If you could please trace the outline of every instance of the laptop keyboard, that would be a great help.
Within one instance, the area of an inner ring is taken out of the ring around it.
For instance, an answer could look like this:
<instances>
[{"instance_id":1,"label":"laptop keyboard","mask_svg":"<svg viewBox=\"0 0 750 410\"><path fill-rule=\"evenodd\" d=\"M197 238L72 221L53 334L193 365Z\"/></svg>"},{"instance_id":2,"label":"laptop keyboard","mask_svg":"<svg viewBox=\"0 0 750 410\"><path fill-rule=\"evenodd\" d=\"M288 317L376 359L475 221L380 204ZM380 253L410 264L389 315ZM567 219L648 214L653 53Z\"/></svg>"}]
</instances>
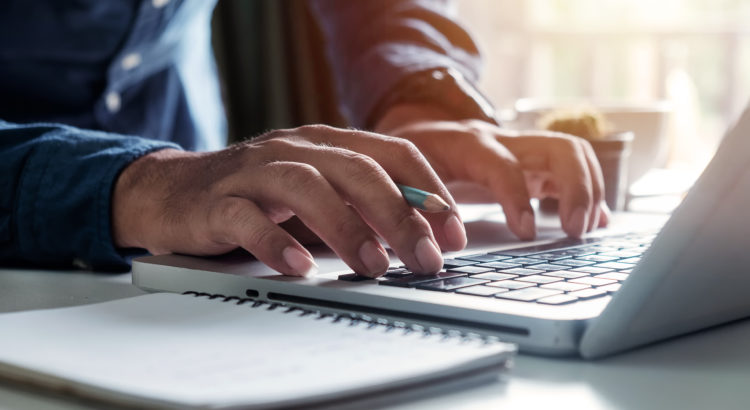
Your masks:
<instances>
[{"instance_id":1,"label":"laptop keyboard","mask_svg":"<svg viewBox=\"0 0 750 410\"><path fill-rule=\"evenodd\" d=\"M378 285L411 288L440 292L449 292L480 297L505 299L524 302L559 305L611 295L618 290L653 239L656 234L648 233L597 238L567 239L549 244L460 256L452 259L445 259L443 270L435 275L415 275L403 266L390 268L382 278L372 279L352 273L340 275L339 280L354 282L365 281L376 281Z\"/></svg>"}]
</instances>

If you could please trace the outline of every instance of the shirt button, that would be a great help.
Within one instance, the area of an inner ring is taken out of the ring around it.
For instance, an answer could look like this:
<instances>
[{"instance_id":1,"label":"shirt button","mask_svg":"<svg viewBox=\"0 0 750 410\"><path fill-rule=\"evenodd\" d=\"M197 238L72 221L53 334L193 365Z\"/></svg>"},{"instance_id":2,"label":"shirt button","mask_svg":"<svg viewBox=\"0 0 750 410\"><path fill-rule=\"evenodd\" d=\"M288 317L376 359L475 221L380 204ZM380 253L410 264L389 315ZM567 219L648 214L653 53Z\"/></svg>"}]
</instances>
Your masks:
<instances>
[{"instance_id":1,"label":"shirt button","mask_svg":"<svg viewBox=\"0 0 750 410\"><path fill-rule=\"evenodd\" d=\"M130 53L125 56L121 61L121 67L125 70L130 70L136 67L141 64L142 59L140 53Z\"/></svg>"},{"instance_id":2,"label":"shirt button","mask_svg":"<svg viewBox=\"0 0 750 410\"><path fill-rule=\"evenodd\" d=\"M152 3L153 7L157 8L161 8L168 4L170 0L152 0Z\"/></svg>"},{"instance_id":3,"label":"shirt button","mask_svg":"<svg viewBox=\"0 0 750 410\"><path fill-rule=\"evenodd\" d=\"M112 113L119 111L121 104L121 100L120 95L116 92L109 92L105 98L105 104L109 112Z\"/></svg>"}]
</instances>

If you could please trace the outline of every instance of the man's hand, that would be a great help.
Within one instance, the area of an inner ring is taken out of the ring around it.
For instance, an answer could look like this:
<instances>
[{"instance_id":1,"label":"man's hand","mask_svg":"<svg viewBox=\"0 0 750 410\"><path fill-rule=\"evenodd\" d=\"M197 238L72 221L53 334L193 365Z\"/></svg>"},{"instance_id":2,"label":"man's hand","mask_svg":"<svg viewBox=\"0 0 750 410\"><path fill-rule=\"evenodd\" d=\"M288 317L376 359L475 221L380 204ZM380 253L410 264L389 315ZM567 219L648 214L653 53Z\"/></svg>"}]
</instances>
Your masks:
<instances>
[{"instance_id":1,"label":"man's hand","mask_svg":"<svg viewBox=\"0 0 750 410\"><path fill-rule=\"evenodd\" d=\"M492 198L503 206L509 228L521 239L533 239L535 235L534 212L529 202L530 198L560 198L559 214L564 231L571 237L580 237L585 232L607 225L610 212L603 200L603 179L598 161L589 143L582 139L565 134L541 131L517 132L503 129L483 121L471 120L453 121L443 112L423 107L407 105L393 108L377 124L376 131L412 141L429 161L444 183L460 181L476 183L490 192Z\"/></svg>"},{"instance_id":2,"label":"man's hand","mask_svg":"<svg viewBox=\"0 0 750 410\"><path fill-rule=\"evenodd\" d=\"M388 255L377 239L381 236L412 271L432 274L442 267L441 247L446 250L460 250L466 245L466 237L452 197L417 148L407 140L370 133L319 126L306 126L297 129L273 131L257 139L216 152L202 153L162 150L142 157L126 168L118 179L113 196L113 235L117 246L145 248L155 254L177 252L200 255L222 254L240 246L273 268L286 275L307 275L316 269L312 256L296 239L278 225L295 215L342 258L355 272L369 276L382 275L389 265ZM452 206L453 211L437 214L422 214L407 204L394 183L410 185L439 195Z\"/></svg>"}]
</instances>

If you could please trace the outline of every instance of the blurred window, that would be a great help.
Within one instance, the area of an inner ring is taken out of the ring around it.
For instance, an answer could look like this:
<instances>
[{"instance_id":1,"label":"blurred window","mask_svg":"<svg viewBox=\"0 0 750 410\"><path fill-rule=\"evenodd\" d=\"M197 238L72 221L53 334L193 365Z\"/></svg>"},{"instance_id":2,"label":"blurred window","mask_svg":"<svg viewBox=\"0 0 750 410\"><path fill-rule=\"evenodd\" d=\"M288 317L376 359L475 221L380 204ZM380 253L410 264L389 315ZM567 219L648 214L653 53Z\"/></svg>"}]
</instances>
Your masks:
<instances>
[{"instance_id":1,"label":"blurred window","mask_svg":"<svg viewBox=\"0 0 750 410\"><path fill-rule=\"evenodd\" d=\"M609 102L648 102L656 100L669 100L674 108L669 134L671 145L669 163L671 167L687 166L695 170L704 166L730 122L740 114L750 97L750 1L745 0L458 0L458 13L476 36L486 59L482 86L499 108L511 109L518 98L565 99L569 98Z\"/></svg>"}]
</instances>

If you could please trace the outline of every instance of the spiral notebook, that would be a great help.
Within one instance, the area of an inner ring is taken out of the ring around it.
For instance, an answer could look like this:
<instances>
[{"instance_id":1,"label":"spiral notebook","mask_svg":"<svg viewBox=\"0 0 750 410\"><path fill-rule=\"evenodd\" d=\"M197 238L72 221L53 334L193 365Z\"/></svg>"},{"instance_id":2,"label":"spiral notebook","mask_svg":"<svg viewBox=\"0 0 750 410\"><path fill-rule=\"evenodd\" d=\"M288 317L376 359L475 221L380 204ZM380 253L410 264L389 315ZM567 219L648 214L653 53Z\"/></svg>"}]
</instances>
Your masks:
<instances>
[{"instance_id":1,"label":"spiral notebook","mask_svg":"<svg viewBox=\"0 0 750 410\"><path fill-rule=\"evenodd\" d=\"M506 367L515 350L513 346L491 339L439 329L426 329L383 320L325 313L297 308L282 304L190 292L183 294L160 293L77 307L0 314L0 377L17 382L35 384L61 392L124 405L175 408L276 408L343 403L375 395L460 379L497 376L500 370Z\"/></svg>"}]
</instances>

